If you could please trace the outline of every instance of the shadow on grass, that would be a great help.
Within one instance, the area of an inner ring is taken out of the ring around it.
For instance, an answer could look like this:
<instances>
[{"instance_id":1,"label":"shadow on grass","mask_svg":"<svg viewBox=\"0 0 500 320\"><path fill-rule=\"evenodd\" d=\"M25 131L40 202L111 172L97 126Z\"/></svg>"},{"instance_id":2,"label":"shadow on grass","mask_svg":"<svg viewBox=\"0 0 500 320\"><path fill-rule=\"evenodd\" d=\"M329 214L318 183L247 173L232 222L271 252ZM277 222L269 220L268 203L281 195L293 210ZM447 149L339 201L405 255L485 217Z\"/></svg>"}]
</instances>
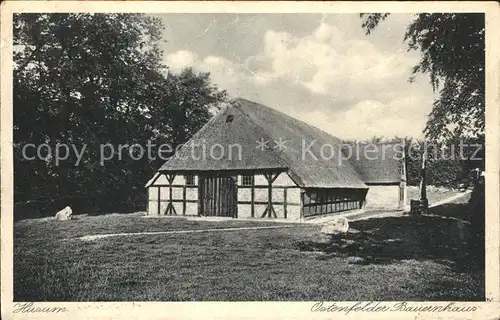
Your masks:
<instances>
[{"instance_id":1,"label":"shadow on grass","mask_svg":"<svg viewBox=\"0 0 500 320\"><path fill-rule=\"evenodd\" d=\"M450 219L440 213L447 212L451 217L451 212L467 211L466 204L435 207L434 213L439 215L433 215L419 216L409 215L398 217L375 218L351 222L349 230L355 230L342 235L327 237L319 241L303 241L295 243L300 251L317 251L325 253L317 259L327 259L335 257L344 257L349 258L349 263L356 264L390 264L405 260L431 260L448 266L458 272L483 269L484 253L471 245L473 236L468 222L456 219Z\"/></svg>"},{"instance_id":2,"label":"shadow on grass","mask_svg":"<svg viewBox=\"0 0 500 320\"><path fill-rule=\"evenodd\" d=\"M448 204L443 204L439 206L433 207L428 209L428 214L444 217L450 217L466 221L470 221L471 212L468 204L462 203L446 203Z\"/></svg>"}]
</instances>

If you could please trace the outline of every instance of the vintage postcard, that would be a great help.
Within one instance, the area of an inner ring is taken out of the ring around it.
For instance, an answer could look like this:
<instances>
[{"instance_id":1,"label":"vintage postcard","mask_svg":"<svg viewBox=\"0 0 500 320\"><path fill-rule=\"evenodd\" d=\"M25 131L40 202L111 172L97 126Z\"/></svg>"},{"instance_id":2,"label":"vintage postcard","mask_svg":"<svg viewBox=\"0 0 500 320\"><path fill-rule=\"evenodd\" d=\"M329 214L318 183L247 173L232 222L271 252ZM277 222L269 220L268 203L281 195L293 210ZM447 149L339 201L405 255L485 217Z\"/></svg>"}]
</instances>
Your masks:
<instances>
[{"instance_id":1,"label":"vintage postcard","mask_svg":"<svg viewBox=\"0 0 500 320\"><path fill-rule=\"evenodd\" d=\"M5 1L1 6L1 319L318 319L351 318L409 319L500 319L499 89L499 5L494 2L282 2Z\"/></svg>"}]
</instances>

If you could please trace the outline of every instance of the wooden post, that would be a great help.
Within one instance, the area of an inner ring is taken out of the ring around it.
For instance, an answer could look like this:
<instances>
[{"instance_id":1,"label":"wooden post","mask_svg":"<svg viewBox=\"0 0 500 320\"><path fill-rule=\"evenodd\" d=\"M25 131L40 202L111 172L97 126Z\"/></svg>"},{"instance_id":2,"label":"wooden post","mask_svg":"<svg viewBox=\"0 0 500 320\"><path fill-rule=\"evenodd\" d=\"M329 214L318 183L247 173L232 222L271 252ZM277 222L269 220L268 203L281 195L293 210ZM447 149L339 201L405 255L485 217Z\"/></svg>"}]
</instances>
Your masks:
<instances>
[{"instance_id":1,"label":"wooden post","mask_svg":"<svg viewBox=\"0 0 500 320\"><path fill-rule=\"evenodd\" d=\"M407 159L406 158L406 140L402 138L402 145L403 149L401 169L400 188L399 209L401 210L405 210L407 202L407 180L406 163Z\"/></svg>"},{"instance_id":2,"label":"wooden post","mask_svg":"<svg viewBox=\"0 0 500 320\"><path fill-rule=\"evenodd\" d=\"M233 217L236 218L238 218L238 176L237 176L229 178L231 179L230 181L232 185L233 186L234 186L233 190L232 199L232 207L234 211Z\"/></svg>"},{"instance_id":3,"label":"wooden post","mask_svg":"<svg viewBox=\"0 0 500 320\"><path fill-rule=\"evenodd\" d=\"M304 193L305 193L304 189L300 189L300 219L302 220L304 217Z\"/></svg>"},{"instance_id":4,"label":"wooden post","mask_svg":"<svg viewBox=\"0 0 500 320\"><path fill-rule=\"evenodd\" d=\"M278 176L281 173L277 173L274 177L272 173L267 174L266 172L265 176L268 182L268 203L266 209L262 215L261 218L265 217L267 213L267 217L272 217L277 218L277 216L272 204L272 184Z\"/></svg>"},{"instance_id":5,"label":"wooden post","mask_svg":"<svg viewBox=\"0 0 500 320\"><path fill-rule=\"evenodd\" d=\"M287 189L285 186L284 191L283 197L284 201L283 207L284 211L284 218L287 219Z\"/></svg>"},{"instance_id":6,"label":"wooden post","mask_svg":"<svg viewBox=\"0 0 500 320\"><path fill-rule=\"evenodd\" d=\"M317 195L317 199L320 201L318 201L320 205L319 211L320 215L323 215L323 210L324 196L322 191L319 191Z\"/></svg>"},{"instance_id":7,"label":"wooden post","mask_svg":"<svg viewBox=\"0 0 500 320\"><path fill-rule=\"evenodd\" d=\"M160 215L160 203L161 205L160 198L161 193L160 195L160 193L161 187L156 187L158 188L157 191L157 214Z\"/></svg>"},{"instance_id":8,"label":"wooden post","mask_svg":"<svg viewBox=\"0 0 500 320\"><path fill-rule=\"evenodd\" d=\"M186 206L187 208L186 201L186 185L183 185L183 196L182 194L183 200L182 198L183 202L183 215L187 214L186 213Z\"/></svg>"},{"instance_id":9,"label":"wooden post","mask_svg":"<svg viewBox=\"0 0 500 320\"><path fill-rule=\"evenodd\" d=\"M270 176L266 175L266 179L268 180L268 204L267 209L266 209L268 213L268 217L272 217L272 211L273 207L272 204L272 195L273 191L272 188L272 184L270 181Z\"/></svg>"},{"instance_id":10,"label":"wooden post","mask_svg":"<svg viewBox=\"0 0 500 320\"><path fill-rule=\"evenodd\" d=\"M222 207L221 203L222 198L221 196L222 184L223 180L218 177L214 180L216 181L216 186L215 193L217 198L216 205L216 216L218 216L222 215Z\"/></svg>"},{"instance_id":11,"label":"wooden post","mask_svg":"<svg viewBox=\"0 0 500 320\"><path fill-rule=\"evenodd\" d=\"M198 216L202 216L203 214L203 181L204 181L202 177L200 176L198 176L198 197L197 202L198 212Z\"/></svg>"},{"instance_id":12,"label":"wooden post","mask_svg":"<svg viewBox=\"0 0 500 320\"><path fill-rule=\"evenodd\" d=\"M268 200L269 200L268 203L270 207L271 211L269 214L270 218L271 216L271 212L275 219L276 217L277 219L277 215L272 204L272 194L273 190L272 188L272 184L276 179L279 175L281 173L278 173L273 177L271 173L269 174L269 178L271 178L269 184L269 189L270 191L268 192L270 196Z\"/></svg>"},{"instance_id":13,"label":"wooden post","mask_svg":"<svg viewBox=\"0 0 500 320\"><path fill-rule=\"evenodd\" d=\"M312 191L311 195L314 195L315 199L315 202L313 207L314 209L314 215L317 215L318 213L318 205L319 195L317 191L317 190L313 191ZM321 211L321 208L320 209Z\"/></svg>"},{"instance_id":14,"label":"wooden post","mask_svg":"<svg viewBox=\"0 0 500 320\"><path fill-rule=\"evenodd\" d=\"M255 215L255 175L252 176L251 189L251 217L253 218Z\"/></svg>"},{"instance_id":15,"label":"wooden post","mask_svg":"<svg viewBox=\"0 0 500 320\"><path fill-rule=\"evenodd\" d=\"M175 178L175 176L174 174L170 174L166 176L169 183L169 202L167 206L166 212L167 216L169 214L177 214L175 208L173 204L173 198L172 200L173 194L172 185Z\"/></svg>"},{"instance_id":16,"label":"wooden post","mask_svg":"<svg viewBox=\"0 0 500 320\"><path fill-rule=\"evenodd\" d=\"M427 147L425 141L424 143L422 157L421 177L420 192L420 196L421 194L420 200L427 200L426 193L426 165L427 151Z\"/></svg>"},{"instance_id":17,"label":"wooden post","mask_svg":"<svg viewBox=\"0 0 500 320\"><path fill-rule=\"evenodd\" d=\"M173 195L173 191L172 186L173 180L172 182L170 178L169 179L169 206L172 207L173 207L173 203L172 201ZM169 208L170 210L172 209L170 208Z\"/></svg>"},{"instance_id":18,"label":"wooden post","mask_svg":"<svg viewBox=\"0 0 500 320\"><path fill-rule=\"evenodd\" d=\"M211 185L211 200L210 198L211 205L210 216L216 215L216 198L217 200L216 193L216 178L215 180L212 176L210 179Z\"/></svg>"}]
</instances>

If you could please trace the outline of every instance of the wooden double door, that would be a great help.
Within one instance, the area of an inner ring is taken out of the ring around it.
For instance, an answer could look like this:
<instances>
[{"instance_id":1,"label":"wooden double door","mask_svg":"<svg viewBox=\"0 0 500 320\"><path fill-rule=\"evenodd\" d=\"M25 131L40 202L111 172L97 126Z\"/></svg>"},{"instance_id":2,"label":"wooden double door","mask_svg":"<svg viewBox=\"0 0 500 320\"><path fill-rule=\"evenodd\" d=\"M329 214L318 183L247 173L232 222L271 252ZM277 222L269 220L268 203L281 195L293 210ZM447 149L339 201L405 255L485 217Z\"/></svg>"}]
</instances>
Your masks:
<instances>
[{"instance_id":1,"label":"wooden double door","mask_svg":"<svg viewBox=\"0 0 500 320\"><path fill-rule=\"evenodd\" d=\"M200 211L201 215L208 216L237 217L237 176L200 176L200 192L201 206Z\"/></svg>"}]
</instances>

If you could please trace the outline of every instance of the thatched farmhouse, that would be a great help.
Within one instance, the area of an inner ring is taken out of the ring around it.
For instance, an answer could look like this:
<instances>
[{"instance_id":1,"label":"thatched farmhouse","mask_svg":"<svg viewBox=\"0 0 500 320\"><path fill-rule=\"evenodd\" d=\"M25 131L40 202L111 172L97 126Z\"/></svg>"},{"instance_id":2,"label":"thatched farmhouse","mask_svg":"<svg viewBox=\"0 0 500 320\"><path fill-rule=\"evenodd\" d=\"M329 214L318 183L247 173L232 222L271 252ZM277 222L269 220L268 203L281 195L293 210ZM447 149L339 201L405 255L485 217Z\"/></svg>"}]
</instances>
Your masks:
<instances>
[{"instance_id":1,"label":"thatched farmhouse","mask_svg":"<svg viewBox=\"0 0 500 320\"><path fill-rule=\"evenodd\" d=\"M338 139L316 128L268 107L243 99L234 99L170 158L146 184L149 194L148 215L183 215L222 216L238 218L281 218L296 219L328 214L338 214L367 207L398 208L405 206L406 196L405 167L402 155L402 142L380 145L363 145L347 146Z\"/></svg>"}]
</instances>

